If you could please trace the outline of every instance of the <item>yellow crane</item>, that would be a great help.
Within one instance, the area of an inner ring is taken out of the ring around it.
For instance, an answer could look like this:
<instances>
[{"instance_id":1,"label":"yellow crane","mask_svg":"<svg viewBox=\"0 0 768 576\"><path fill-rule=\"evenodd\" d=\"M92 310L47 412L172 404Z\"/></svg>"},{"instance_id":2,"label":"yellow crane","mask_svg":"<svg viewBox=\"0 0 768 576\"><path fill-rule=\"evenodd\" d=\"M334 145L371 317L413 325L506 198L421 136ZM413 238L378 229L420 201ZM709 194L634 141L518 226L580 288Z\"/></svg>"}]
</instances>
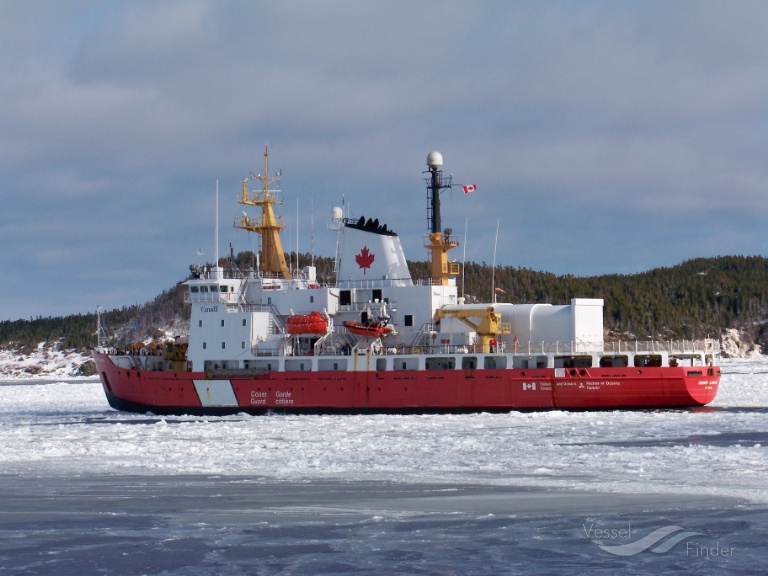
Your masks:
<instances>
[{"instance_id":1,"label":"yellow crane","mask_svg":"<svg viewBox=\"0 0 768 576\"><path fill-rule=\"evenodd\" d=\"M498 335L511 333L511 324L507 323L501 322L501 314L494 311L494 307L490 306L485 308L478 307L478 308L455 306L445 306L435 311L434 319L436 324L445 317L456 318L472 328L477 334L480 341L481 348L481 352L486 353L491 352L491 341L495 339Z\"/></svg>"}]
</instances>

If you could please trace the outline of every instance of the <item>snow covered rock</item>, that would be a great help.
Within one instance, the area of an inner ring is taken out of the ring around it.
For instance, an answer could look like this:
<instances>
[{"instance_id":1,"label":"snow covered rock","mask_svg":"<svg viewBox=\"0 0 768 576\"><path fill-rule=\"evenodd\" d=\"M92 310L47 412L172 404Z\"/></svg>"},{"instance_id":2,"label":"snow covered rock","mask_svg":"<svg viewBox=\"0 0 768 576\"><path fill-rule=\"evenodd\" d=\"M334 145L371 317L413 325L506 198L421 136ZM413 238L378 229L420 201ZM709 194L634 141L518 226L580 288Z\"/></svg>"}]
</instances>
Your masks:
<instances>
[{"instance_id":1,"label":"snow covered rock","mask_svg":"<svg viewBox=\"0 0 768 576\"><path fill-rule=\"evenodd\" d=\"M89 376L88 368L85 364L92 361L88 353L78 353L71 350L57 350L54 346L48 347L45 343L41 343L30 355L21 355L18 350L0 350L0 378L63 377Z\"/></svg>"},{"instance_id":2,"label":"snow covered rock","mask_svg":"<svg viewBox=\"0 0 768 576\"><path fill-rule=\"evenodd\" d=\"M762 354L759 346L753 343L745 342L743 334L738 329L727 329L722 338L721 347L721 352L722 356L730 358L759 358Z\"/></svg>"}]
</instances>

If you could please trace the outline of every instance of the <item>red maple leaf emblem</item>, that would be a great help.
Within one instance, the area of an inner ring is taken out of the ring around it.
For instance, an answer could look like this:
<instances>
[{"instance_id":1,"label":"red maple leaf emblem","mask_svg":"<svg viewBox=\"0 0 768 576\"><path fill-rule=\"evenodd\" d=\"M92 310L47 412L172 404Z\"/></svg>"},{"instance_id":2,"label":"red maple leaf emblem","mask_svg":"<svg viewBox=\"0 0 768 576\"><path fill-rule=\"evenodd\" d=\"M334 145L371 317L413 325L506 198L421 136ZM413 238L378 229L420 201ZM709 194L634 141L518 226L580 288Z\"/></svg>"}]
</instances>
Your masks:
<instances>
[{"instance_id":1,"label":"red maple leaf emblem","mask_svg":"<svg viewBox=\"0 0 768 576\"><path fill-rule=\"evenodd\" d=\"M371 265L374 261L375 255L369 252L367 246L364 246L359 255L355 255L355 259L359 266L366 273L366 268L370 268Z\"/></svg>"}]
</instances>

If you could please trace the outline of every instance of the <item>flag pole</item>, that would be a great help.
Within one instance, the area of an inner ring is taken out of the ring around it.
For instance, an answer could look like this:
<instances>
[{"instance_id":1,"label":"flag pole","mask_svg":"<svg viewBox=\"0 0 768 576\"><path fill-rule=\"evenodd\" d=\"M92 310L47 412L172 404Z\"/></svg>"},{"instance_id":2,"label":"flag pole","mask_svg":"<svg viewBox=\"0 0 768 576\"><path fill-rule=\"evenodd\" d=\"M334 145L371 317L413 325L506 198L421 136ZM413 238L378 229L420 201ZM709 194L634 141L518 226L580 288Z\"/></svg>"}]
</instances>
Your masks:
<instances>
[{"instance_id":1,"label":"flag pole","mask_svg":"<svg viewBox=\"0 0 768 576\"><path fill-rule=\"evenodd\" d=\"M493 259L492 278L493 303L496 304L495 276L495 266L497 245L498 239L499 223L499 219L497 219L497 223L495 240L494 247Z\"/></svg>"},{"instance_id":2,"label":"flag pole","mask_svg":"<svg viewBox=\"0 0 768 576\"><path fill-rule=\"evenodd\" d=\"M468 221L468 217L465 217L465 229L463 251L462 274L462 297L464 298L466 297L465 280L466 252L467 233Z\"/></svg>"},{"instance_id":3,"label":"flag pole","mask_svg":"<svg viewBox=\"0 0 768 576\"><path fill-rule=\"evenodd\" d=\"M217 280L219 279L218 275L219 257L219 182L217 178L216 183L216 195L215 218L215 259L214 268L216 271L217 277L216 275Z\"/></svg>"}]
</instances>

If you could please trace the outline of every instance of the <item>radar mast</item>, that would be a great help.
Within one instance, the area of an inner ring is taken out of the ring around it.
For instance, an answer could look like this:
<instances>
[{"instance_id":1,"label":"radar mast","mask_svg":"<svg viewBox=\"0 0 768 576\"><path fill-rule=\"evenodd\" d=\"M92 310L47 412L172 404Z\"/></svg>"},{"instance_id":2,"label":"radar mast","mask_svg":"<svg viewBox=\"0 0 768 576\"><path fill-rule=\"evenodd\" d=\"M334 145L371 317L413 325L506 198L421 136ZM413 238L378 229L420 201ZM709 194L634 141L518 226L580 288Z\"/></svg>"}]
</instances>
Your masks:
<instances>
[{"instance_id":1,"label":"radar mast","mask_svg":"<svg viewBox=\"0 0 768 576\"><path fill-rule=\"evenodd\" d=\"M243 213L243 217L235 221L235 227L258 233L260 237L260 248L259 253L261 270L265 273L291 280L292 276L286 263L285 257L280 238L280 233L285 227L281 218L275 218L273 204L282 204L282 199L278 196L279 190L269 190L269 183L281 180L281 174L269 175L269 150L267 144L264 154L264 172L256 175L251 172L251 179L256 179L263 183L263 188L254 194L249 194L247 177L243 182L242 189L242 197L238 202L245 205L260 206L262 211L261 219L252 218Z\"/></svg>"},{"instance_id":2,"label":"radar mast","mask_svg":"<svg viewBox=\"0 0 768 576\"><path fill-rule=\"evenodd\" d=\"M444 176L442 168L443 162L442 155L438 152L432 151L427 158L428 172L430 177L426 178L428 193L427 204L428 218L430 225L429 243L424 245L429 251L430 259L431 279L433 284L447 286L450 277L460 274L458 262L448 262L448 250L460 245L451 235L453 230L449 229L441 230L440 201L439 195L442 189L446 189L452 187L452 176Z\"/></svg>"}]
</instances>

